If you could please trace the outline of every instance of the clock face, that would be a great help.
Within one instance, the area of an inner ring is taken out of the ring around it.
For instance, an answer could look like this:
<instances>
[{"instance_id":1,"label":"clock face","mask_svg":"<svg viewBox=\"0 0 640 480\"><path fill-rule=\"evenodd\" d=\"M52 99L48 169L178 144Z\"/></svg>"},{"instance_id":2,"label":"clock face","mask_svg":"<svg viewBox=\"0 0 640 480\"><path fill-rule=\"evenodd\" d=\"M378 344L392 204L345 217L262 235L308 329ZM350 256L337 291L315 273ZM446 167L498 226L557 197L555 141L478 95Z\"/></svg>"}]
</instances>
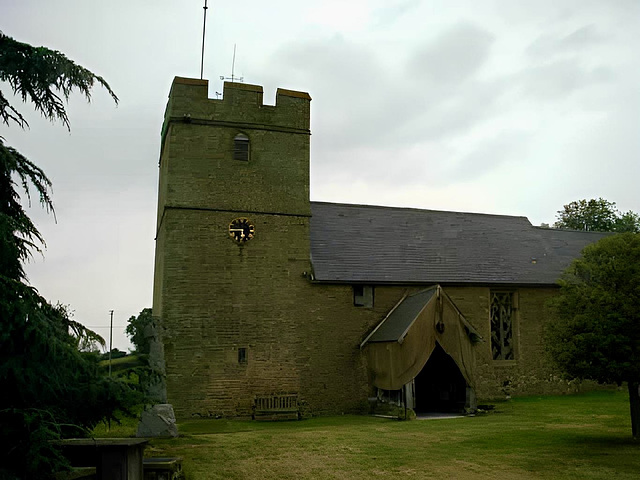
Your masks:
<instances>
[{"instance_id":1,"label":"clock face","mask_svg":"<svg viewBox=\"0 0 640 480\"><path fill-rule=\"evenodd\" d=\"M229 225L229 234L235 241L239 243L243 243L249 240L254 236L255 232L255 228L253 224L246 218L237 218L232 221Z\"/></svg>"}]
</instances>

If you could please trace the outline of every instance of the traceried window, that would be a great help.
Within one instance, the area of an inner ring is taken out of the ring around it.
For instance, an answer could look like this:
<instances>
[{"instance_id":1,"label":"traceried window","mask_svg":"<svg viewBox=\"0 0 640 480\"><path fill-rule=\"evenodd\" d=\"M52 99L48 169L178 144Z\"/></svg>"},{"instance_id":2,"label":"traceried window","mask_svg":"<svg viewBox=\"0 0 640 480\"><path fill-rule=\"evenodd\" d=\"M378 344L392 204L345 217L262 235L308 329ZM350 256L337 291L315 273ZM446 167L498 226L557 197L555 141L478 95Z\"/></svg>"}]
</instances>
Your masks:
<instances>
[{"instance_id":1,"label":"traceried window","mask_svg":"<svg viewBox=\"0 0 640 480\"><path fill-rule=\"evenodd\" d=\"M233 156L234 160L247 161L249 160L249 155L250 151L249 146L249 137L243 134L239 134L234 137L234 145Z\"/></svg>"},{"instance_id":2,"label":"traceried window","mask_svg":"<svg viewBox=\"0 0 640 480\"><path fill-rule=\"evenodd\" d=\"M491 331L491 342L492 356L494 360L515 360L513 327L515 318L514 301L514 292L507 292L491 291L491 305L490 309Z\"/></svg>"}]
</instances>

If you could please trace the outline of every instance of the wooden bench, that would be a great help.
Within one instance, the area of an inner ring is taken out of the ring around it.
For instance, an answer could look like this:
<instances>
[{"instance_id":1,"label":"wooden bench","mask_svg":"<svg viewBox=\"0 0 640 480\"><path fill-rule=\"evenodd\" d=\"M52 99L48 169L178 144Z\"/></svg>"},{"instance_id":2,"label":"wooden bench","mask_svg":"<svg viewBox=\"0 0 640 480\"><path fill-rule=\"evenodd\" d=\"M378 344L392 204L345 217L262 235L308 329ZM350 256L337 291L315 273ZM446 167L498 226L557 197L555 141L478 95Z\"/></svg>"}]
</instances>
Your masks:
<instances>
[{"instance_id":1,"label":"wooden bench","mask_svg":"<svg viewBox=\"0 0 640 480\"><path fill-rule=\"evenodd\" d=\"M272 394L266 395L255 396L254 401L252 418L256 420L296 420L300 418L299 409L299 400L297 394Z\"/></svg>"},{"instance_id":2,"label":"wooden bench","mask_svg":"<svg viewBox=\"0 0 640 480\"><path fill-rule=\"evenodd\" d=\"M143 462L144 470L144 480L182 480L185 478L182 468L182 458L178 457L166 458L152 457L150 458L144 458Z\"/></svg>"}]
</instances>

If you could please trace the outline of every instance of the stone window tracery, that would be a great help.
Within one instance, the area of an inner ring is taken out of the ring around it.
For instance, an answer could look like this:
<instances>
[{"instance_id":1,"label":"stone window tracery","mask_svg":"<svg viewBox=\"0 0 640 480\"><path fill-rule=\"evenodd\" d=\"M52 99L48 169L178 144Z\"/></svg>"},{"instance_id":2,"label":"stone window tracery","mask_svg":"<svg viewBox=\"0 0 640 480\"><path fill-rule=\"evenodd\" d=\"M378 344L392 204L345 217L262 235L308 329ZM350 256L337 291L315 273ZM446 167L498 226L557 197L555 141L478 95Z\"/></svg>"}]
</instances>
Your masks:
<instances>
[{"instance_id":1,"label":"stone window tracery","mask_svg":"<svg viewBox=\"0 0 640 480\"><path fill-rule=\"evenodd\" d=\"M513 327L515 314L514 307L514 292L507 292L491 291L490 322L491 320L491 340L492 358L495 360L515 360Z\"/></svg>"}]
</instances>

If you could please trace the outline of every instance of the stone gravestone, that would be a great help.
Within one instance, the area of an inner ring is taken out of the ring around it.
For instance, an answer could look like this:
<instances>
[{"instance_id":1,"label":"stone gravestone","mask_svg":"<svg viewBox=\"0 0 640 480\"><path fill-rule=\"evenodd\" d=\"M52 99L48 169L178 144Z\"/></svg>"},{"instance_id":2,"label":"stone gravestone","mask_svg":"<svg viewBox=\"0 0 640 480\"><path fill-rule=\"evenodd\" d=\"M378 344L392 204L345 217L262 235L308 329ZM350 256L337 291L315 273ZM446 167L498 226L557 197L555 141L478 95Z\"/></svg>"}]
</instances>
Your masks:
<instances>
[{"instance_id":1,"label":"stone gravestone","mask_svg":"<svg viewBox=\"0 0 640 480\"><path fill-rule=\"evenodd\" d=\"M141 416L136 435L138 437L177 437L178 433L175 416L172 405L167 402L163 345L159 333L159 327L154 319L153 323L146 326L144 331L145 337L149 339L150 348L149 359L150 374L144 386L148 398L152 405L146 407Z\"/></svg>"},{"instance_id":2,"label":"stone gravestone","mask_svg":"<svg viewBox=\"0 0 640 480\"><path fill-rule=\"evenodd\" d=\"M166 404L157 404L142 412L136 435L138 437L177 437L178 433L175 416L172 405Z\"/></svg>"}]
</instances>

